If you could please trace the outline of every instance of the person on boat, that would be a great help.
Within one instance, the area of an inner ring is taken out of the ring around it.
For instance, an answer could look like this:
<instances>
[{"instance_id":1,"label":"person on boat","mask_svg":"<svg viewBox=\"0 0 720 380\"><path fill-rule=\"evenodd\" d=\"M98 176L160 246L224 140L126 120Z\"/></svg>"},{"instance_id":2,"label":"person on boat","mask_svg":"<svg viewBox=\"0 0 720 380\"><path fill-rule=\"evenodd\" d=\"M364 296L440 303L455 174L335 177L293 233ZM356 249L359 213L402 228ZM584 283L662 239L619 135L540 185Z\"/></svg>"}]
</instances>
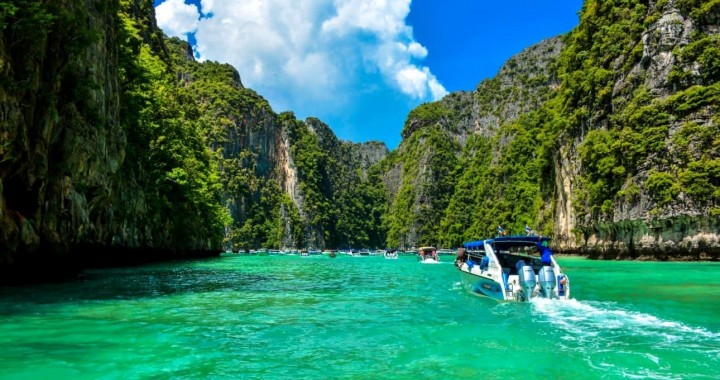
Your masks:
<instances>
[{"instance_id":1,"label":"person on boat","mask_svg":"<svg viewBox=\"0 0 720 380\"><path fill-rule=\"evenodd\" d=\"M541 264L544 265L551 265L552 263L551 257L552 253L551 249L550 248L545 246L541 246L540 248L541 258Z\"/></svg>"},{"instance_id":2,"label":"person on boat","mask_svg":"<svg viewBox=\"0 0 720 380\"><path fill-rule=\"evenodd\" d=\"M462 248L458 248L456 256L455 264L458 268L462 266L462 265L467 259L467 253L466 249L461 247Z\"/></svg>"}]
</instances>

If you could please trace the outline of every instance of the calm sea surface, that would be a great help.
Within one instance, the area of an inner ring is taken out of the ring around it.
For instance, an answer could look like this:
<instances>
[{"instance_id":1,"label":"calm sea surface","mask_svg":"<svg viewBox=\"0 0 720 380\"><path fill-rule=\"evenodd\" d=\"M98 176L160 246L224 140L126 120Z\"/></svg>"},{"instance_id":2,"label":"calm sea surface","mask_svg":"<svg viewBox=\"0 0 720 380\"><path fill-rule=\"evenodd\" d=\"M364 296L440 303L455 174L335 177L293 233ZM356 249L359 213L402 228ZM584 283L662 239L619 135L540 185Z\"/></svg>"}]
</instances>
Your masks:
<instances>
[{"instance_id":1,"label":"calm sea surface","mask_svg":"<svg viewBox=\"0 0 720 380\"><path fill-rule=\"evenodd\" d=\"M422 265L409 255L396 260L373 257L228 256L200 261L180 262L131 268L93 270L82 280L71 283L0 289L0 379L133 379L140 378L323 379L327 378L362 379L720 379L720 263L605 262L563 257L557 258L572 282L572 301L540 301L529 304L501 303L468 294L459 286L459 276L447 255L439 265Z\"/></svg>"}]
</instances>

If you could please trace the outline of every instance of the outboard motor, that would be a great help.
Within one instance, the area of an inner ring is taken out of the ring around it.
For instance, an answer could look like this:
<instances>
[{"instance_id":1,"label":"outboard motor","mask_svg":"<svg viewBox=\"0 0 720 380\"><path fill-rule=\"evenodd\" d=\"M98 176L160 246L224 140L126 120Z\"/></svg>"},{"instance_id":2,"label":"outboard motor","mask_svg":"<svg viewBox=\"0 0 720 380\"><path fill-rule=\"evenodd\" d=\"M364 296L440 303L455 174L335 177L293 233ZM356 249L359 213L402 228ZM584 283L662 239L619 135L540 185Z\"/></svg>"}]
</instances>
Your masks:
<instances>
[{"instance_id":1,"label":"outboard motor","mask_svg":"<svg viewBox=\"0 0 720 380\"><path fill-rule=\"evenodd\" d=\"M549 266L543 266L540 270L538 274L540 284L540 288L541 292L545 298L554 298L553 290L556 286L556 279L553 267Z\"/></svg>"},{"instance_id":2,"label":"outboard motor","mask_svg":"<svg viewBox=\"0 0 720 380\"><path fill-rule=\"evenodd\" d=\"M518 269L518 273L519 281L524 293L524 297L523 301L528 301L532 296L534 289L537 285L537 281L533 270L531 266L525 265L522 260L517 265Z\"/></svg>"}]
</instances>

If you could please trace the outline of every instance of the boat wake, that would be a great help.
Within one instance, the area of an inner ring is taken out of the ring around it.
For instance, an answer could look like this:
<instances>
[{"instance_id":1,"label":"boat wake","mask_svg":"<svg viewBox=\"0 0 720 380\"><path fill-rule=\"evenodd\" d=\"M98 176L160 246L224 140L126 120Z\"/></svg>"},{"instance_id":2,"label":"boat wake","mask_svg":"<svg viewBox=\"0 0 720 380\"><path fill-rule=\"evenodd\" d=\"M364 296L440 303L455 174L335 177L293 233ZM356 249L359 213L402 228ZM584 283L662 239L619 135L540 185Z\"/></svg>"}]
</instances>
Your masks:
<instances>
[{"instance_id":1,"label":"boat wake","mask_svg":"<svg viewBox=\"0 0 720 380\"><path fill-rule=\"evenodd\" d=\"M574 299L566 300L552 300L541 298L534 298L531 303L534 310L540 314L549 317L550 321L569 333L584 335L590 337L599 335L599 331L616 330L634 331L636 334L662 337L671 343L689 337L696 340L698 337L716 340L720 338L720 333L716 333L700 328L688 326L679 322L663 320L652 315L643 313L613 308L614 304L599 302L585 302Z\"/></svg>"},{"instance_id":2,"label":"boat wake","mask_svg":"<svg viewBox=\"0 0 720 380\"><path fill-rule=\"evenodd\" d=\"M647 377L664 378L668 371L675 372L674 364L658 361L658 354L664 352L676 352L683 362L692 366L706 366L710 363L720 363L720 333L709 331L703 328L693 327L680 322L665 320L646 313L624 310L613 303L575 300L551 300L539 298L531 301L534 320L554 327L553 333L560 338L560 345L567 349L583 352L593 368L604 370L609 370L625 377ZM634 356L649 365L644 368L637 367L633 368L618 366L617 360L606 360L617 355Z\"/></svg>"}]
</instances>

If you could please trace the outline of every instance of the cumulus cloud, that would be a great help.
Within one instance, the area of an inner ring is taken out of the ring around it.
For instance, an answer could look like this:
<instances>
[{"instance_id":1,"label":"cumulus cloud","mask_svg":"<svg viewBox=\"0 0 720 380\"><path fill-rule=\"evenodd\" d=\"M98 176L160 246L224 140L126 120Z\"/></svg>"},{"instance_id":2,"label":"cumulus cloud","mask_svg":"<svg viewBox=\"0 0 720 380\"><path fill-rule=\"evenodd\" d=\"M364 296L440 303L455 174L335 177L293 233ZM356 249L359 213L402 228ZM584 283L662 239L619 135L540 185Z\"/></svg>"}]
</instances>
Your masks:
<instances>
[{"instance_id":1,"label":"cumulus cloud","mask_svg":"<svg viewBox=\"0 0 720 380\"><path fill-rule=\"evenodd\" d=\"M201 0L201 11L204 15L208 15L212 13L213 3L214 5L214 0Z\"/></svg>"},{"instance_id":2,"label":"cumulus cloud","mask_svg":"<svg viewBox=\"0 0 720 380\"><path fill-rule=\"evenodd\" d=\"M276 111L293 110L300 114L321 116L321 110L335 109L337 113L360 96L391 91L417 103L442 98L447 92L428 67L418 63L428 55L428 50L413 38L412 28L405 23L411 0L307 0L289 3L284 0L252 0L234 1L194 0L201 5L202 16L197 24L179 21L191 13L181 0L167 0L156 8L156 12L175 21L159 23L169 35L168 27L179 33L195 30L196 52L204 59L226 62L237 68L245 85L256 90L270 101Z\"/></svg>"},{"instance_id":3,"label":"cumulus cloud","mask_svg":"<svg viewBox=\"0 0 720 380\"><path fill-rule=\"evenodd\" d=\"M200 13L195 5L186 4L183 0L168 0L158 5L155 9L156 19L159 27L168 35L183 38L189 33L193 33L197 29Z\"/></svg>"}]
</instances>

